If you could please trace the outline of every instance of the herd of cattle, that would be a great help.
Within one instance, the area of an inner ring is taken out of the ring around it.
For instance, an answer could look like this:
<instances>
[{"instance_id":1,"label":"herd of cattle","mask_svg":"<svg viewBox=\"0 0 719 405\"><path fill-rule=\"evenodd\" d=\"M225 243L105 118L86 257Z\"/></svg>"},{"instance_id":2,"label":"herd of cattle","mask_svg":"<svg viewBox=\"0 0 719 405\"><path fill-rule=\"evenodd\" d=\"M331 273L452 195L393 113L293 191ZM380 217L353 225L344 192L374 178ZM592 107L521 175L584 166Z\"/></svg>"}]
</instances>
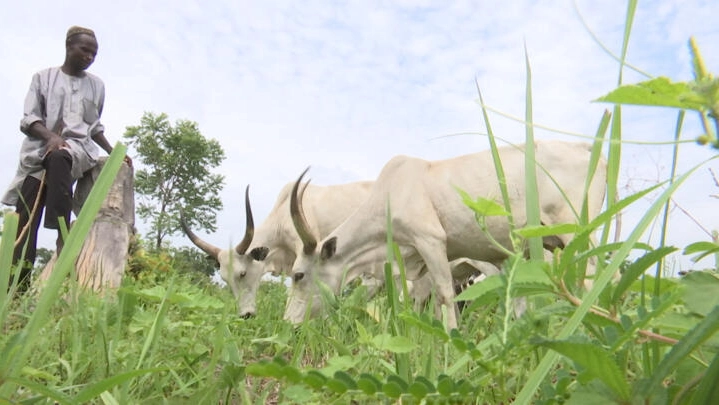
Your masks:
<instances>
[{"instance_id":1,"label":"herd of cattle","mask_svg":"<svg viewBox=\"0 0 719 405\"><path fill-rule=\"evenodd\" d=\"M407 280L411 281L414 300L421 300L434 290L438 306L445 306L446 324L449 329L457 327L454 283L477 271L485 276L496 274L507 255L495 242L511 250L510 226L506 216L486 217L486 233L478 225L474 212L464 204L458 188L471 196L503 201L493 158L489 150L439 161L430 161L404 156L393 157L383 168L376 181L322 187L301 182L307 170L295 181L285 186L265 221L255 230L247 190L245 195L246 213L246 231L243 240L232 250L221 249L202 240L182 222L183 230L196 246L217 260L222 278L229 286L237 299L239 316L247 317L256 314L256 295L261 278L267 272L288 275L292 279L284 318L293 323L301 323L307 315L314 316L321 312L320 281L338 294L344 284L359 278L380 284L384 277L384 264L387 252L387 214L391 215L392 234L405 264ZM541 224L547 225L575 223L586 199L590 220L600 213L606 193L606 161L601 159L595 171L590 171L591 144L563 141L537 141L534 145ZM525 145L499 148L514 223L518 228L526 224ZM564 247L573 235L563 234L547 239L546 248Z\"/></svg>"}]
</instances>

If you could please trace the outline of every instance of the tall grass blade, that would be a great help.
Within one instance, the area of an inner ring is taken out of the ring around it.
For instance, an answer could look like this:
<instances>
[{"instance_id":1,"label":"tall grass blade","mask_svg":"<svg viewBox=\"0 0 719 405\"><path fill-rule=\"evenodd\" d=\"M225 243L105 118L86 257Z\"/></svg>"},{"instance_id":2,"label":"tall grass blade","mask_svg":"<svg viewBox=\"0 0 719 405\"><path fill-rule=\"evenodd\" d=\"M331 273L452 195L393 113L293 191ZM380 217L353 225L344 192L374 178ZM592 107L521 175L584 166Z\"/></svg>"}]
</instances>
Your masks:
<instances>
[{"instance_id":1,"label":"tall grass blade","mask_svg":"<svg viewBox=\"0 0 719 405\"><path fill-rule=\"evenodd\" d=\"M511 210L509 194L507 188L506 176L499 154L495 136L490 123L487 106L485 105L481 91L478 83L476 83L482 111L483 117L487 131L492 157L500 188L505 209L509 214L507 219L509 224L509 229L514 229L514 220Z\"/></svg>"},{"instance_id":2,"label":"tall grass blade","mask_svg":"<svg viewBox=\"0 0 719 405\"><path fill-rule=\"evenodd\" d=\"M163 298L162 301L145 340L144 344L136 365L136 369L140 369L141 366L145 359L149 350L152 346L161 332L161 327L169 306L169 298L174 291L174 283L171 281Z\"/></svg>"},{"instance_id":3,"label":"tall grass blade","mask_svg":"<svg viewBox=\"0 0 719 405\"><path fill-rule=\"evenodd\" d=\"M44 384L31 380L23 378L9 377L8 376L7 381L17 385L24 387L33 393L38 394L43 399L50 399L56 402L54 404L69 405L77 404L71 398L63 393ZM32 398L36 400L41 398ZM11 402L7 401L9 405Z\"/></svg>"},{"instance_id":4,"label":"tall grass blade","mask_svg":"<svg viewBox=\"0 0 719 405\"><path fill-rule=\"evenodd\" d=\"M525 103L525 180L526 211L527 226L540 226L539 199L536 172L535 146L533 122L532 97L532 78L531 67L525 43L526 88ZM528 239L530 256L532 259L539 260L543 259L543 250L542 239L538 237L534 237ZM510 283L508 290L512 287Z\"/></svg>"},{"instance_id":5,"label":"tall grass blade","mask_svg":"<svg viewBox=\"0 0 719 405\"><path fill-rule=\"evenodd\" d=\"M7 346L3 351L12 354L12 358L6 358L1 366L0 375L6 376L16 376L20 374L22 366L26 364L28 358L34 347L41 329L46 323L53 305L57 302L62 284L66 277L74 267L77 256L101 206L112 185L122 163L126 152L126 147L118 142L103 168L71 230L61 253L58 258L53 271L41 293L34 311L25 327L20 333L20 347L15 350L8 350ZM7 397L16 389L10 384L5 384L0 387L0 397Z\"/></svg>"},{"instance_id":6,"label":"tall grass blade","mask_svg":"<svg viewBox=\"0 0 719 405\"><path fill-rule=\"evenodd\" d=\"M99 396L104 392L108 391L114 387L129 381L136 377L152 373L170 370L167 368L159 367L161 368L139 369L119 374L113 376L88 386L83 389L73 398L71 403L78 404L87 403Z\"/></svg>"},{"instance_id":7,"label":"tall grass blade","mask_svg":"<svg viewBox=\"0 0 719 405\"><path fill-rule=\"evenodd\" d=\"M565 339L573 334L599 296L628 255L632 248L652 222L665 203L684 181L700 167L718 157L713 157L695 166L679 178L665 190L649 208L639 222L624 244L617 252L604 270L595 281L594 286L585 297L583 301L558 334L557 339ZM542 359L540 363L530 376L527 382L516 397L516 404L529 404L535 392L556 362L559 355L553 352L549 352Z\"/></svg>"},{"instance_id":8,"label":"tall grass blade","mask_svg":"<svg viewBox=\"0 0 719 405\"><path fill-rule=\"evenodd\" d=\"M19 218L17 214L13 213L9 213L4 216L2 237L0 239L0 326L4 325L7 313L7 308L10 301L8 294L8 290L5 286L9 285L10 274L12 273L12 259L15 241L14 237L17 233ZM15 282L18 280L15 277Z\"/></svg>"},{"instance_id":9,"label":"tall grass blade","mask_svg":"<svg viewBox=\"0 0 719 405\"><path fill-rule=\"evenodd\" d=\"M387 261L385 264L385 278L387 295L390 306L390 324L393 336L401 337L405 337L406 332L404 324L398 315L399 305L399 295L395 286L392 268L393 259L395 255L395 244L393 240L393 236L391 206L388 201L386 210L387 226ZM408 353L395 352L396 370L397 374L407 381L411 379L411 371ZM400 268L400 279L403 286L405 300L409 300L407 289L406 278L403 265L401 259L397 261Z\"/></svg>"},{"instance_id":10,"label":"tall grass blade","mask_svg":"<svg viewBox=\"0 0 719 405\"><path fill-rule=\"evenodd\" d=\"M676 175L678 163L679 142L685 112L681 109L678 114L676 127L675 130L675 141L678 141L673 145L672 161L669 180L670 185ZM669 214L671 201L667 201L664 208L661 224L659 247L664 247L666 243L667 231L669 223ZM654 295L657 296L660 290L660 286L663 270L663 260L659 260L656 264L654 290Z\"/></svg>"},{"instance_id":11,"label":"tall grass blade","mask_svg":"<svg viewBox=\"0 0 719 405\"><path fill-rule=\"evenodd\" d=\"M630 286L636 280L653 264L662 262L663 258L679 249L669 246L663 246L649 252L629 265L622 275L620 280L613 292L612 302L618 302L621 297ZM659 296L660 292L659 290L655 290L654 296Z\"/></svg>"}]
</instances>

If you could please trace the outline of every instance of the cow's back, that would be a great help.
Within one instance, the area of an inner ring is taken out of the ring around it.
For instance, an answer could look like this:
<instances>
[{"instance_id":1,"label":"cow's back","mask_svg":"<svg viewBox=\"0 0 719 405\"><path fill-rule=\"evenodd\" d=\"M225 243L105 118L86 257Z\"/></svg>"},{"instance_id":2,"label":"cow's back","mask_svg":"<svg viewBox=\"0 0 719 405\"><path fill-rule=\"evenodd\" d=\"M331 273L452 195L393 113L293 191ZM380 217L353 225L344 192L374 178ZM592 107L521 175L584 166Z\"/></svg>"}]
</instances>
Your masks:
<instances>
[{"instance_id":1,"label":"cow's back","mask_svg":"<svg viewBox=\"0 0 719 405\"><path fill-rule=\"evenodd\" d=\"M402 212L393 211L396 226L405 227L410 238L417 237L417 233L433 234L432 223L439 224L447 242L447 252L449 259L469 257L481 260L494 261L501 260L504 256L480 230L473 212L464 203L457 189L467 192L471 198L483 197L503 204L497 173L490 150L445 160L429 161L401 156L395 158L387 164L383 173L387 178L378 177L377 184L391 195L392 206L402 207ZM538 141L535 150L537 181L542 222L546 224L576 222L575 214L581 211L591 151L590 144L558 141ZM506 178L515 226L524 226L526 221L525 155L523 150L510 146L499 148L500 157ZM596 216L603 202L606 183L606 162L602 159L597 169L592 188L589 193L590 217ZM510 247L508 221L503 217L489 217L486 222L493 236L506 247ZM563 194L558 188L555 182L562 188ZM571 204L566 202L563 192Z\"/></svg>"}]
</instances>

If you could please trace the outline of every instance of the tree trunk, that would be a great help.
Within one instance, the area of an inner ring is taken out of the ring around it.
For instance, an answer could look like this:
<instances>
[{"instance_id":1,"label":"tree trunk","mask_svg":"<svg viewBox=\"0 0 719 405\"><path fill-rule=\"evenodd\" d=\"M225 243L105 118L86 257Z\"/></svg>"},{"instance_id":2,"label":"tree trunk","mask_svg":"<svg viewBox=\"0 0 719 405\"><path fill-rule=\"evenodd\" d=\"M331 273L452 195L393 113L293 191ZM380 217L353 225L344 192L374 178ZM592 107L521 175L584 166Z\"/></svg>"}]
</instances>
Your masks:
<instances>
[{"instance_id":1,"label":"tree trunk","mask_svg":"<svg viewBox=\"0 0 719 405\"><path fill-rule=\"evenodd\" d=\"M133 169L125 163L123 163L113 184L101 207L84 243L76 262L76 273L78 282L81 286L98 291L108 288L119 288L127 261L131 238L134 233L134 208ZM77 216L106 161L107 157L101 157L96 167L79 179L76 186L73 199L73 212ZM47 280L54 266L56 255L52 259L44 268L40 278L41 282Z\"/></svg>"}]
</instances>

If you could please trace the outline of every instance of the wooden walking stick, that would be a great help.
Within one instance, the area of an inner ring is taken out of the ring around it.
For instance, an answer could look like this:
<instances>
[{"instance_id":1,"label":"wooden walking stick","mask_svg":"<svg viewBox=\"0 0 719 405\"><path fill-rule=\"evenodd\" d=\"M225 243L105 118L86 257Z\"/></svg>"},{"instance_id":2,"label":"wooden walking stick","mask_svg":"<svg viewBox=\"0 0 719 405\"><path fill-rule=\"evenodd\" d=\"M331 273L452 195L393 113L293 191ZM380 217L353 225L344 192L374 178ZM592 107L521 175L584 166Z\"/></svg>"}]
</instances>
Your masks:
<instances>
[{"instance_id":1,"label":"wooden walking stick","mask_svg":"<svg viewBox=\"0 0 719 405\"><path fill-rule=\"evenodd\" d=\"M14 245L14 249L18 247L27 233L30 227L33 222L39 208L39 203L42 198L42 195L44 191L44 186L45 182L46 172L42 175L41 179L38 193L35 199L32 210L30 212L29 216L28 221L21 231L16 240Z\"/></svg>"},{"instance_id":2,"label":"wooden walking stick","mask_svg":"<svg viewBox=\"0 0 719 405\"><path fill-rule=\"evenodd\" d=\"M38 193L33 205L33 207L29 215L28 221L21 231L15 242L14 246L16 249L28 231L29 227L32 223L37 212L39 208L39 202L42 198L44 187L46 175L47 171L44 171L42 176ZM60 119L60 121L53 132L58 135L61 136L63 130L65 126L64 121ZM43 160L48 154L47 150L43 157Z\"/></svg>"}]
</instances>

